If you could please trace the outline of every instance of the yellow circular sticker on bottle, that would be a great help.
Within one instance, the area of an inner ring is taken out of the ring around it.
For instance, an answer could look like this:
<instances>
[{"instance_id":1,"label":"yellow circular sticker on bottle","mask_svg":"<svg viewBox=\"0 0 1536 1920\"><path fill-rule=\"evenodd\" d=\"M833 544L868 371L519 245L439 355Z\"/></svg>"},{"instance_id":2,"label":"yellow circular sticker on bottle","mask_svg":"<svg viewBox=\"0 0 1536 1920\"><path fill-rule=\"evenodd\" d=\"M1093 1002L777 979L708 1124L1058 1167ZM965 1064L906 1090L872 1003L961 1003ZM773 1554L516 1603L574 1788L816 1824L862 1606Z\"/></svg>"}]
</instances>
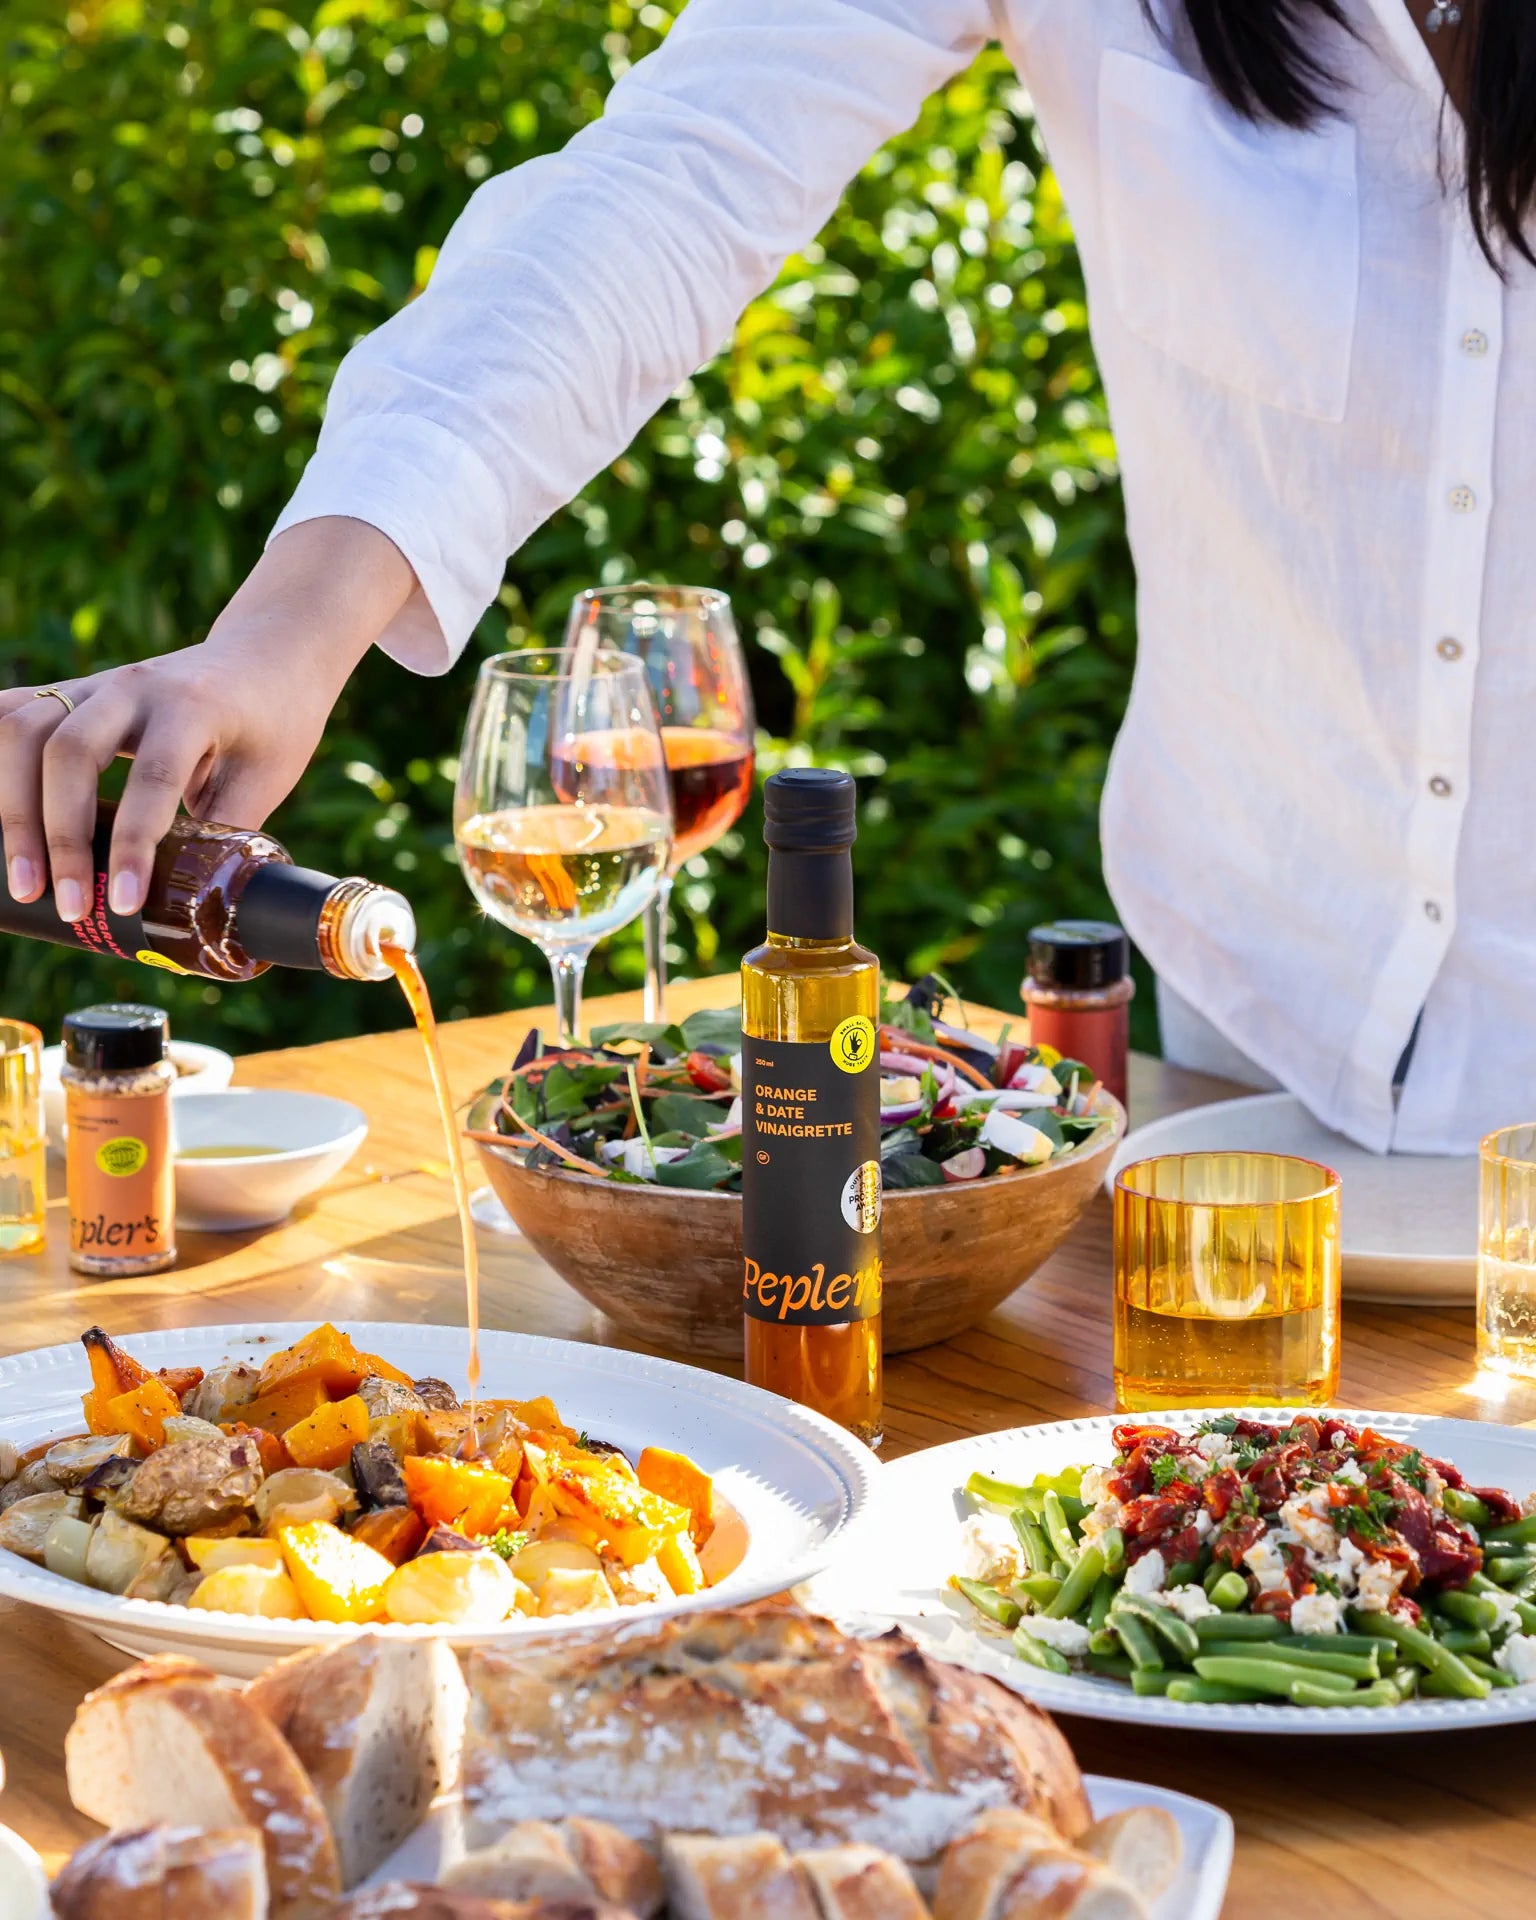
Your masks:
<instances>
[{"instance_id":1,"label":"yellow circular sticker on bottle","mask_svg":"<svg viewBox=\"0 0 1536 1920\"><path fill-rule=\"evenodd\" d=\"M856 1073L865 1069L876 1056L876 1038L874 1025L867 1016L851 1016L839 1024L830 1038L830 1050L833 1061L843 1072Z\"/></svg>"},{"instance_id":2,"label":"yellow circular sticker on bottle","mask_svg":"<svg viewBox=\"0 0 1536 1920\"><path fill-rule=\"evenodd\" d=\"M121 1136L105 1142L95 1152L95 1163L101 1172L112 1177L128 1177L141 1171L148 1160L148 1149L144 1141L132 1136Z\"/></svg>"},{"instance_id":3,"label":"yellow circular sticker on bottle","mask_svg":"<svg viewBox=\"0 0 1536 1920\"><path fill-rule=\"evenodd\" d=\"M146 948L136 951L135 958L141 963L180 975L189 975L189 970L172 960L151 949Z\"/></svg>"}]
</instances>

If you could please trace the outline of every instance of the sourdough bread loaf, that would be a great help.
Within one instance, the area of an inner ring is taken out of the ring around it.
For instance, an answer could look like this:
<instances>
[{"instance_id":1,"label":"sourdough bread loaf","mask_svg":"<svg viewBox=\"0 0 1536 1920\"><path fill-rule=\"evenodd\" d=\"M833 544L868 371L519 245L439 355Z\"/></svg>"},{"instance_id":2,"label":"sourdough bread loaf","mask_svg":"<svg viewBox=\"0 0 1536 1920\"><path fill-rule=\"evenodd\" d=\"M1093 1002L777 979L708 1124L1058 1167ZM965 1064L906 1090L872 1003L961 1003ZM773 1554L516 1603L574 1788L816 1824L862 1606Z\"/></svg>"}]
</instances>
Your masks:
<instances>
[{"instance_id":1,"label":"sourdough bread loaf","mask_svg":"<svg viewBox=\"0 0 1536 1920\"><path fill-rule=\"evenodd\" d=\"M252 1828L208 1830L156 1826L108 1833L80 1848L63 1868L51 1888L52 1909L58 1920L268 1920L268 1889L262 1836Z\"/></svg>"}]
</instances>

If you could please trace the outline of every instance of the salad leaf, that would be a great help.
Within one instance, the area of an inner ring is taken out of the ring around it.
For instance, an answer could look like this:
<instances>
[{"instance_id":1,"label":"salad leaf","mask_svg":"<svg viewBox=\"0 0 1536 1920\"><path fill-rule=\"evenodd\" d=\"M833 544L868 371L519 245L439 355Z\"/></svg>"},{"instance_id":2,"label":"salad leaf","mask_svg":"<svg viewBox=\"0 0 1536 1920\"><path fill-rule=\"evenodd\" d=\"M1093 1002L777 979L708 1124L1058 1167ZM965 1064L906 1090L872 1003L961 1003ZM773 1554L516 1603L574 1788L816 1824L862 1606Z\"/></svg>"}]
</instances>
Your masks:
<instances>
[{"instance_id":1,"label":"salad leaf","mask_svg":"<svg viewBox=\"0 0 1536 1920\"><path fill-rule=\"evenodd\" d=\"M659 1096L651 1104L649 1116L654 1130L661 1132L674 1132L686 1134L693 1138L703 1137L710 1126L722 1122L727 1109L719 1102L695 1098L681 1093L667 1093Z\"/></svg>"},{"instance_id":2,"label":"salad leaf","mask_svg":"<svg viewBox=\"0 0 1536 1920\"><path fill-rule=\"evenodd\" d=\"M594 1066L571 1068L557 1064L548 1071L539 1090L546 1118L550 1121L568 1120L585 1111L591 1101L605 1093L613 1084L618 1069L614 1066Z\"/></svg>"},{"instance_id":3,"label":"salad leaf","mask_svg":"<svg viewBox=\"0 0 1536 1920\"><path fill-rule=\"evenodd\" d=\"M888 1190L895 1190L936 1186L944 1184L944 1176L941 1166L921 1153L907 1152L884 1159L882 1165L883 1183Z\"/></svg>"},{"instance_id":4,"label":"salad leaf","mask_svg":"<svg viewBox=\"0 0 1536 1920\"><path fill-rule=\"evenodd\" d=\"M700 1141L693 1146L685 1157L677 1161L656 1163L656 1183L662 1186L695 1190L712 1190L720 1187L737 1174L738 1168L711 1144Z\"/></svg>"},{"instance_id":5,"label":"salad leaf","mask_svg":"<svg viewBox=\"0 0 1536 1920\"><path fill-rule=\"evenodd\" d=\"M700 1009L686 1017L680 1030L685 1050L707 1050L721 1047L728 1053L739 1052L742 1041L740 1008L726 1009Z\"/></svg>"},{"instance_id":6,"label":"salad leaf","mask_svg":"<svg viewBox=\"0 0 1536 1920\"><path fill-rule=\"evenodd\" d=\"M918 1038L930 1041L934 1038L933 1018L924 1005L908 1000L881 1002L880 1019L882 1024L911 1034Z\"/></svg>"},{"instance_id":7,"label":"salad leaf","mask_svg":"<svg viewBox=\"0 0 1536 1920\"><path fill-rule=\"evenodd\" d=\"M919 1154L922 1149L922 1139L912 1127L902 1126L885 1136L881 1143L881 1156L885 1162L898 1155Z\"/></svg>"},{"instance_id":8,"label":"salad leaf","mask_svg":"<svg viewBox=\"0 0 1536 1920\"><path fill-rule=\"evenodd\" d=\"M606 1047L620 1041L640 1045L649 1044L658 1058L669 1059L687 1049L682 1029L674 1024L655 1022L620 1022L594 1028L591 1035L594 1046Z\"/></svg>"},{"instance_id":9,"label":"salad leaf","mask_svg":"<svg viewBox=\"0 0 1536 1920\"><path fill-rule=\"evenodd\" d=\"M1064 1144L1078 1145L1109 1124L1105 1116L1057 1116L1057 1122ZM1031 1122L1037 1121L1038 1113L1032 1111Z\"/></svg>"}]
</instances>

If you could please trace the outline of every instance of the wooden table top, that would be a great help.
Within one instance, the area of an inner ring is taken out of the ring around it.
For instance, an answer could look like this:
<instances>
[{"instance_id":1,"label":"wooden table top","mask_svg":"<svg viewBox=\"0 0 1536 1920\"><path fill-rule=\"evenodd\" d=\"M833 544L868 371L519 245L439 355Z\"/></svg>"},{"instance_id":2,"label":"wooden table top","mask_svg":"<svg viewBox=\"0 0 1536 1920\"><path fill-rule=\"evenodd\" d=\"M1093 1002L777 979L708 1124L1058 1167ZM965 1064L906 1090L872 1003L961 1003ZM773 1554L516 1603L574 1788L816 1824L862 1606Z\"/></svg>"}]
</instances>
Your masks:
<instances>
[{"instance_id":1,"label":"wooden table top","mask_svg":"<svg viewBox=\"0 0 1536 1920\"><path fill-rule=\"evenodd\" d=\"M1475 1920L1533 1910L1531 1859L1536 1850L1536 1737L1528 1727L1429 1737L1218 1738L1071 1720L1065 1725L1085 1770L1159 1782L1221 1804L1235 1817L1239 1839L1225 1920ZM0 1264L5 1306L0 1351L73 1340L92 1321L121 1336L143 1328L281 1318L461 1321L463 1297L451 1198L422 1052L411 1031L242 1058L236 1084L306 1088L347 1096L367 1111L372 1133L358 1160L286 1225L263 1234L184 1236L178 1270L143 1280L89 1281L67 1270L62 1205L51 1211L49 1250ZM886 1457L974 1433L1111 1410L1110 1219L1101 1198L1060 1253L984 1324L941 1346L894 1358L887 1365ZM0 1748L10 1769L0 1817L32 1842L52 1867L95 1829L69 1807L62 1770L62 1741L79 1696L126 1662L88 1635L29 1608L0 1602ZM1513 1387L1502 1398L1475 1374L1472 1311L1346 1306L1341 1404L1523 1422L1536 1420L1536 1388ZM481 1235L485 1324L592 1342L612 1339L604 1323L521 1242ZM456 1022L444 1028L444 1052L457 1099L467 1099L509 1061L536 1012ZM1242 1090L1141 1058L1133 1063L1132 1106L1139 1121ZM676 1010L733 1003L735 980L731 975L674 990ZM592 1020L638 1018L638 995L590 1005Z\"/></svg>"}]
</instances>

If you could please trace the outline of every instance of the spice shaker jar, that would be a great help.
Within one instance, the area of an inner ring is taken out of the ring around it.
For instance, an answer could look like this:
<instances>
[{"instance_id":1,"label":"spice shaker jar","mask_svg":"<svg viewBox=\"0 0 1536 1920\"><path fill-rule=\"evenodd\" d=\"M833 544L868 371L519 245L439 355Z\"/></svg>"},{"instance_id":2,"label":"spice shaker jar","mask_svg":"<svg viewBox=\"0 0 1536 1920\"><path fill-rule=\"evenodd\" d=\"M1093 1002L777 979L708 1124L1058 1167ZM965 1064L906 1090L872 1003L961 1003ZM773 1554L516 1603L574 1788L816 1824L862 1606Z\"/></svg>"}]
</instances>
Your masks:
<instances>
[{"instance_id":1,"label":"spice shaker jar","mask_svg":"<svg viewBox=\"0 0 1536 1920\"><path fill-rule=\"evenodd\" d=\"M1136 989L1129 975L1129 943L1123 928L1108 922L1065 920L1037 926L1029 933L1029 970L1020 991L1028 1008L1031 1042L1052 1047L1065 1058L1082 1061L1123 1106L1126 1102L1130 1002Z\"/></svg>"},{"instance_id":2,"label":"spice shaker jar","mask_svg":"<svg viewBox=\"0 0 1536 1920\"><path fill-rule=\"evenodd\" d=\"M103 1004L68 1014L63 1023L64 1061L61 1076L66 1105L70 1265L75 1271L94 1276L127 1276L159 1272L176 1264L175 1204L170 1102L176 1071L167 1057L168 1024L161 1009L135 1004Z\"/></svg>"}]
</instances>

